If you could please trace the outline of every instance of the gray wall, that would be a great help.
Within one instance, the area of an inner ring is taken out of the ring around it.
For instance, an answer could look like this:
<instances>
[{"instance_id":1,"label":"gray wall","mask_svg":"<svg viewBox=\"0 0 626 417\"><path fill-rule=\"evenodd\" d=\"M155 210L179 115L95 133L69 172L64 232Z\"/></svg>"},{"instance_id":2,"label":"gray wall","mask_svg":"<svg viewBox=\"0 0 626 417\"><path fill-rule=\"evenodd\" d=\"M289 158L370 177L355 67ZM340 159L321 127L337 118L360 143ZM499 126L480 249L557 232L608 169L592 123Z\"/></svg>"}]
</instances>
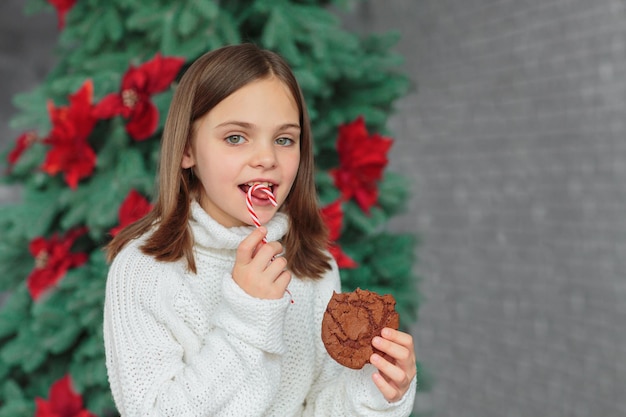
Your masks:
<instances>
[{"instance_id":1,"label":"gray wall","mask_svg":"<svg viewBox=\"0 0 626 417\"><path fill-rule=\"evenodd\" d=\"M418 270L425 299L416 329L419 355L437 377L432 393L420 399L419 408L433 407L437 416L626 416L626 12L624 0L397 0L392 2L372 1L359 8L358 18L347 18L349 24L366 32L398 28L404 36L398 48L406 58L406 68L418 85L418 91L403 100L391 125L399 142L392 155L394 168L407 173L416 183L410 214L395 225L417 231L422 240Z\"/></svg>"},{"instance_id":2,"label":"gray wall","mask_svg":"<svg viewBox=\"0 0 626 417\"><path fill-rule=\"evenodd\" d=\"M28 91L36 86L41 82L53 65L53 50L56 46L58 33L56 15L51 12L27 16L22 12L26 0L0 0L0 151L6 150L8 146L13 146L14 141L21 131L14 130L9 127L9 120L18 112L12 104L12 98L16 93ZM0 184L0 204L16 200L19 196L19 189Z\"/></svg>"},{"instance_id":3,"label":"gray wall","mask_svg":"<svg viewBox=\"0 0 626 417\"><path fill-rule=\"evenodd\" d=\"M399 30L403 36L397 49L406 57L405 68L419 88L401 101L390 125L397 142L391 150L392 169L413 178L414 190L408 213L393 220L391 228L417 232L423 244L418 248L420 288L425 298L415 330L418 355L436 377L433 391L418 398L417 410L433 409L436 416L551 416L626 416L626 275L626 84L626 13L624 0L371 0L360 4L346 20L346 25L360 31ZM22 1L6 0L0 3L1 59L0 145L8 143L6 121L12 112L6 93L25 90L40 80L49 64L56 31L55 16L38 16L25 20L19 12Z\"/></svg>"},{"instance_id":4,"label":"gray wall","mask_svg":"<svg viewBox=\"0 0 626 417\"><path fill-rule=\"evenodd\" d=\"M395 226L416 230L423 242L419 251L421 288L426 298L416 330L418 353L437 378L432 393L419 400L418 409L433 407L437 416L626 416L626 12L623 0L423 0L371 1L361 7L357 19L348 19L351 25L365 31L398 28L404 36L398 48L407 59L406 67L418 85L418 92L404 99L391 126L399 141L392 157L395 166L416 180L410 213Z\"/></svg>"}]
</instances>

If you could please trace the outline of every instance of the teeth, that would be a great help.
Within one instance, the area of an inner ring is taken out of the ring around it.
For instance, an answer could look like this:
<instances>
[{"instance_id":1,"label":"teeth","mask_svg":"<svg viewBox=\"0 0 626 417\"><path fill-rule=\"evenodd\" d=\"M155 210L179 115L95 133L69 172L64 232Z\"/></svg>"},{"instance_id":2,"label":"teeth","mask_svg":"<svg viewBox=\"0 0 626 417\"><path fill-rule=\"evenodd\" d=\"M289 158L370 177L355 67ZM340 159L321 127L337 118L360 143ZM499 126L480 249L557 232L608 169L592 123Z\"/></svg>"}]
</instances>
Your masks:
<instances>
[{"instance_id":1,"label":"teeth","mask_svg":"<svg viewBox=\"0 0 626 417\"><path fill-rule=\"evenodd\" d=\"M266 187L271 188L274 184L267 182L250 182L246 184L250 187L251 187L258 184Z\"/></svg>"}]
</instances>

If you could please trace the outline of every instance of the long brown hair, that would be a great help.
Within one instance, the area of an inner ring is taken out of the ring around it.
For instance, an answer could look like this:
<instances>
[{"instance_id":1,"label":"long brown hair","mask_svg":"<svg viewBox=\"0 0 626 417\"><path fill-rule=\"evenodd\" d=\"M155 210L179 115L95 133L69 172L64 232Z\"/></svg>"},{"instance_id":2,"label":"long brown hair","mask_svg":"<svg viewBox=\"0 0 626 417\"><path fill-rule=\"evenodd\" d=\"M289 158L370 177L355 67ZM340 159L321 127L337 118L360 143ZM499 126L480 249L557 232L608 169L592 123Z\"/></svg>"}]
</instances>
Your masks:
<instances>
[{"instance_id":1,"label":"long brown hair","mask_svg":"<svg viewBox=\"0 0 626 417\"><path fill-rule=\"evenodd\" d=\"M274 52L261 49L252 44L230 45L207 53L195 61L183 75L173 97L163 132L158 175L158 195L151 211L143 218L120 231L106 247L109 263L130 240L138 237L154 229L141 248L143 252L161 261L175 261L184 257L190 270L197 272L193 252L193 236L188 224L191 200L199 197L201 185L190 169L180 168L185 149L192 143L194 122L206 114L224 99L248 83L272 76L277 77L289 88L298 106L301 127L300 150L300 164L295 181L282 209L289 215L290 227L283 240L289 269L298 277L320 278L330 267L329 258L326 251L328 234L318 207L314 179L314 164L311 127L303 95L295 77L285 60Z\"/></svg>"}]
</instances>

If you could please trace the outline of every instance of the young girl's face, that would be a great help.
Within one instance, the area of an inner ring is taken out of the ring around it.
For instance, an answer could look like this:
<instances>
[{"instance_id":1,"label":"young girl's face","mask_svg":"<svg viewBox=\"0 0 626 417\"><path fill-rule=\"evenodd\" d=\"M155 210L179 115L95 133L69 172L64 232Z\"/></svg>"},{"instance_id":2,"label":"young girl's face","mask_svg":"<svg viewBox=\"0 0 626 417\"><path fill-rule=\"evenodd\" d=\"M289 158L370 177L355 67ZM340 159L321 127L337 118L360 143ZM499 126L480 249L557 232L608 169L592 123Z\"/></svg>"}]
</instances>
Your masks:
<instances>
[{"instance_id":1,"label":"young girl's face","mask_svg":"<svg viewBox=\"0 0 626 417\"><path fill-rule=\"evenodd\" d=\"M297 174L300 158L300 134L299 113L297 105L288 87L274 76L247 84L224 99L209 112L194 123L195 133L191 148L186 150L181 164L182 168L192 168L202 184L200 204L209 215L225 227L232 227L252 224L246 205L246 193L251 184L268 183L278 203L278 207L274 207L264 195L253 197L253 205L262 225L270 220L287 197Z\"/></svg>"}]
</instances>

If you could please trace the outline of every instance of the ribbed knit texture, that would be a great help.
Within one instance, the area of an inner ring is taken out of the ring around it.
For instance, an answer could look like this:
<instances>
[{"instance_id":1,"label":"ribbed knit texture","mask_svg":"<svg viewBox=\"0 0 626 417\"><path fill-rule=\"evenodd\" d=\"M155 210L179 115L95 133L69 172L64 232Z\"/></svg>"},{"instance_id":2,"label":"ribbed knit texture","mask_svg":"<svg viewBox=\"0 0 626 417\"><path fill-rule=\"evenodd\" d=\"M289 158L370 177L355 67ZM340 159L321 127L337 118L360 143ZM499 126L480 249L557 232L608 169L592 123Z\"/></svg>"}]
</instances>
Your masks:
<instances>
[{"instance_id":1,"label":"ribbed knit texture","mask_svg":"<svg viewBox=\"0 0 626 417\"><path fill-rule=\"evenodd\" d=\"M279 300L263 300L251 297L240 288L231 277L237 246L252 231L251 227L225 228L210 218L198 204L193 202L191 226L194 235L197 274L190 273L183 262L159 262L140 251L142 239L129 243L113 261L108 276L104 317L104 334L108 375L116 406L123 416L234 416L409 416L415 396L415 382L401 401L389 404L371 381L374 368L370 365L357 371L340 366L328 356L320 337L322 316L333 291L341 288L336 264L321 280L291 278L289 293ZM288 217L279 212L267 225L269 241L281 239L288 229Z\"/></svg>"}]
</instances>

